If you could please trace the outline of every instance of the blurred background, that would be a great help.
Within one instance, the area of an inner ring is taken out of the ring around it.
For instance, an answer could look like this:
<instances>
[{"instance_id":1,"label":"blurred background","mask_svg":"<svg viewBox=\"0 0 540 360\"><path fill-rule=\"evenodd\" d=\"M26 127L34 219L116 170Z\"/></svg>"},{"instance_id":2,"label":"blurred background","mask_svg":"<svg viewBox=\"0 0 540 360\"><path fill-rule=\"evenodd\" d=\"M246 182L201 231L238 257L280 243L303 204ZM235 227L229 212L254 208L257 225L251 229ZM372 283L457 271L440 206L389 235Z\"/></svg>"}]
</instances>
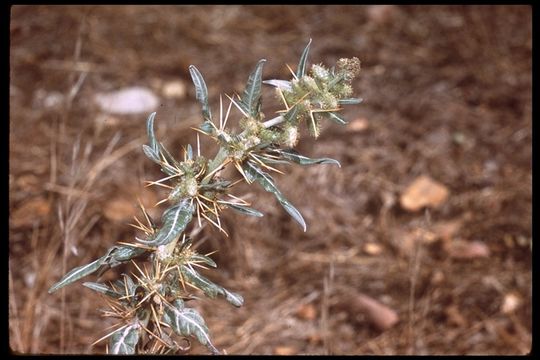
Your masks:
<instances>
[{"instance_id":1,"label":"blurred background","mask_svg":"<svg viewBox=\"0 0 540 360\"><path fill-rule=\"evenodd\" d=\"M363 71L354 83L355 95L364 99L364 103L344 109L349 125L326 124L318 141L304 134L297 150L310 157L332 157L343 166L286 167L287 176L275 176L280 188L305 217L309 229L304 233L271 196L257 188L242 187L238 192L266 215L262 218L248 218L229 212L224 213L228 238L207 227L195 237L201 253L213 251L219 270L205 273L210 279L244 296L246 305L237 310L221 299L203 299L195 304L205 318L216 346L230 354L520 354L531 351L531 208L532 204L531 145L531 86L532 19L530 6L260 6L15 6L11 8L10 40L9 269L9 340L12 351L23 353L104 353L105 343L89 346L114 322L101 318L102 298L78 282L50 296L46 290L69 269L90 262L118 241L131 241L136 232L128 224L137 213L137 198L149 208L165 195L158 189L144 187L144 181L160 179L159 169L144 156L140 146L146 141L145 121L150 112L157 111L156 130L159 138L179 157L181 146L195 141L194 127L202 120L187 67L196 64L207 83L214 113L219 109L219 94L240 92L258 59L267 58L263 79L288 79L306 43L313 38L308 63L332 66L340 57L359 57ZM269 118L277 109L272 90L264 90L263 110ZM216 150L205 140L202 152L210 158ZM207 350L193 342L192 354L206 354ZM164 208L150 210L158 218ZM112 270L104 279L116 277Z\"/></svg>"}]
</instances>

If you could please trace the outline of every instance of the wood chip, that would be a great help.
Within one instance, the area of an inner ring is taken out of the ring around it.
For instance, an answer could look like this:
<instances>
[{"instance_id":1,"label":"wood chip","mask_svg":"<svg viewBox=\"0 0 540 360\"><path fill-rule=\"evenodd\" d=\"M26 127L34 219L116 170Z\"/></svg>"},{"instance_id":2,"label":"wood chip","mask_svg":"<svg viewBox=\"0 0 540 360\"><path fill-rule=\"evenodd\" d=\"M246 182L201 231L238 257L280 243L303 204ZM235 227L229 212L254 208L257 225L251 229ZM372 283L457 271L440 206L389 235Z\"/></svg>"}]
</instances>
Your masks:
<instances>
[{"instance_id":1,"label":"wood chip","mask_svg":"<svg viewBox=\"0 0 540 360\"><path fill-rule=\"evenodd\" d=\"M317 310L313 304L305 304L301 306L300 306L296 313L297 316L302 319L307 320L313 320L317 318Z\"/></svg>"},{"instance_id":2,"label":"wood chip","mask_svg":"<svg viewBox=\"0 0 540 360\"><path fill-rule=\"evenodd\" d=\"M353 312L359 312L364 314L367 320L379 330L382 331L389 329L399 322L399 317L396 311L384 304L366 295L349 289L345 294L345 302L350 307Z\"/></svg>"},{"instance_id":3,"label":"wood chip","mask_svg":"<svg viewBox=\"0 0 540 360\"><path fill-rule=\"evenodd\" d=\"M274 348L274 354L277 355L293 355L297 353L297 349L291 346L278 346Z\"/></svg>"},{"instance_id":4,"label":"wood chip","mask_svg":"<svg viewBox=\"0 0 540 360\"><path fill-rule=\"evenodd\" d=\"M463 327L467 326L467 321L463 315L462 314L459 308L455 305L450 305L445 309L445 313L447 317L447 321L451 324L461 327Z\"/></svg>"},{"instance_id":5,"label":"wood chip","mask_svg":"<svg viewBox=\"0 0 540 360\"><path fill-rule=\"evenodd\" d=\"M425 207L429 207L436 208L443 204L447 199L449 195L449 191L447 187L425 175L421 175L416 179L405 189L400 198L400 205L406 210L413 212L420 210Z\"/></svg>"},{"instance_id":6,"label":"wood chip","mask_svg":"<svg viewBox=\"0 0 540 360\"><path fill-rule=\"evenodd\" d=\"M369 255L375 256L381 254L383 250L382 246L376 243L368 242L369 243L365 243L362 248L363 252Z\"/></svg>"}]
</instances>

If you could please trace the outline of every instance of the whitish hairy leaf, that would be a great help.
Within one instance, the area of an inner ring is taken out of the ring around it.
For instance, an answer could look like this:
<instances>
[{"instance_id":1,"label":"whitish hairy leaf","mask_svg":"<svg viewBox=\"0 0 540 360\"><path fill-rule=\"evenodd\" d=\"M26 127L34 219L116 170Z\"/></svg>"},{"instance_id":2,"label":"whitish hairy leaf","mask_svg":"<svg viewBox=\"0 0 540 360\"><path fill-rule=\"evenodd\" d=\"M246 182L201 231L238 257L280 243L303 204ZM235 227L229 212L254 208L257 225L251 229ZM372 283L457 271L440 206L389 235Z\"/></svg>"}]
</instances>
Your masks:
<instances>
[{"instance_id":1,"label":"whitish hairy leaf","mask_svg":"<svg viewBox=\"0 0 540 360\"><path fill-rule=\"evenodd\" d=\"M283 80L271 79L272 80L267 80L263 81L263 83L269 85L274 86L280 89L288 91L292 91L292 86L290 81Z\"/></svg>"},{"instance_id":2,"label":"whitish hairy leaf","mask_svg":"<svg viewBox=\"0 0 540 360\"><path fill-rule=\"evenodd\" d=\"M138 319L135 319L133 323L119 329L110 337L110 341L109 348L111 354L135 354L136 346L139 340L140 333L141 329Z\"/></svg>"},{"instance_id":3,"label":"whitish hairy leaf","mask_svg":"<svg viewBox=\"0 0 540 360\"><path fill-rule=\"evenodd\" d=\"M221 353L215 348L210 339L208 327L207 327L203 318L195 309L185 307L183 301L178 299L173 302L173 304L165 303L163 319L176 333L182 336L195 336L201 344L207 347L215 354Z\"/></svg>"},{"instance_id":4,"label":"whitish hairy leaf","mask_svg":"<svg viewBox=\"0 0 540 360\"><path fill-rule=\"evenodd\" d=\"M346 122L345 119L339 115L333 112L329 112L324 114L328 114L330 119L331 120L341 125L343 125L347 124L347 120Z\"/></svg>"},{"instance_id":5,"label":"whitish hairy leaf","mask_svg":"<svg viewBox=\"0 0 540 360\"><path fill-rule=\"evenodd\" d=\"M312 41L312 39L310 39L301 56L297 70L296 76L299 79L305 75L306 70L307 58L309 50L310 45Z\"/></svg>"},{"instance_id":6,"label":"whitish hairy leaf","mask_svg":"<svg viewBox=\"0 0 540 360\"><path fill-rule=\"evenodd\" d=\"M293 219L294 219L302 226L304 233L307 229L307 226L301 214L287 199L282 196L277 199L278 200L282 206Z\"/></svg>"},{"instance_id":7,"label":"whitish hairy leaf","mask_svg":"<svg viewBox=\"0 0 540 360\"><path fill-rule=\"evenodd\" d=\"M199 127L204 133L208 134L212 134L214 128L210 121L204 121Z\"/></svg>"},{"instance_id":8,"label":"whitish hairy leaf","mask_svg":"<svg viewBox=\"0 0 540 360\"><path fill-rule=\"evenodd\" d=\"M132 246L123 245L119 246L116 246L112 248L111 254L111 258L119 262L124 262L128 261L145 253L147 250L143 248Z\"/></svg>"},{"instance_id":9,"label":"whitish hairy leaf","mask_svg":"<svg viewBox=\"0 0 540 360\"><path fill-rule=\"evenodd\" d=\"M347 99L342 99L338 100L338 104L343 105L352 105L359 104L364 100L361 98L349 98Z\"/></svg>"},{"instance_id":10,"label":"whitish hairy leaf","mask_svg":"<svg viewBox=\"0 0 540 360\"><path fill-rule=\"evenodd\" d=\"M237 204L227 204L227 206L236 211L245 215L253 216L258 217L262 217L263 215L262 213L255 209Z\"/></svg>"},{"instance_id":11,"label":"whitish hairy leaf","mask_svg":"<svg viewBox=\"0 0 540 360\"><path fill-rule=\"evenodd\" d=\"M184 199L179 203L166 210L162 217L162 226L155 235L152 240L142 240L137 238L137 241L152 246L159 246L168 244L181 234L192 219L193 209L193 205L191 205L189 199Z\"/></svg>"},{"instance_id":12,"label":"whitish hairy leaf","mask_svg":"<svg viewBox=\"0 0 540 360\"><path fill-rule=\"evenodd\" d=\"M123 296L123 294L118 293L108 286L104 284L92 282L84 282L82 285L93 290L101 293L113 298L117 299Z\"/></svg>"},{"instance_id":13,"label":"whitish hairy leaf","mask_svg":"<svg viewBox=\"0 0 540 360\"><path fill-rule=\"evenodd\" d=\"M97 271L102 265L106 263L113 248L110 248L105 255L90 263L73 269L63 276L61 280L52 286L48 291L48 293L52 293L63 287L72 283L80 279Z\"/></svg>"},{"instance_id":14,"label":"whitish hairy leaf","mask_svg":"<svg viewBox=\"0 0 540 360\"><path fill-rule=\"evenodd\" d=\"M246 161L244 165L243 169L249 180L254 181L256 180L267 192L273 193L282 206L293 219L297 221L302 227L305 232L307 228L305 221L299 211L285 198L281 192L276 186L271 176L263 171L256 165L250 161Z\"/></svg>"},{"instance_id":15,"label":"whitish hairy leaf","mask_svg":"<svg viewBox=\"0 0 540 360\"><path fill-rule=\"evenodd\" d=\"M237 307L243 306L243 299L241 295L233 293L218 285L214 283L205 277L200 274L189 265L182 265L180 268L185 281L202 290L205 294L207 296L214 299L217 295L221 295L225 297L228 302Z\"/></svg>"},{"instance_id":16,"label":"whitish hairy leaf","mask_svg":"<svg viewBox=\"0 0 540 360\"><path fill-rule=\"evenodd\" d=\"M147 119L147 133L149 145L143 145L143 151L147 157L157 163L160 163L159 152L159 144L156 139L154 131L154 119L157 112L153 112Z\"/></svg>"},{"instance_id":17,"label":"whitish hairy leaf","mask_svg":"<svg viewBox=\"0 0 540 360\"><path fill-rule=\"evenodd\" d=\"M318 158L312 159L300 154L292 149L276 150L282 157L286 159L302 165L323 164L335 164L341 167L339 161L329 158Z\"/></svg>"},{"instance_id":18,"label":"whitish hairy leaf","mask_svg":"<svg viewBox=\"0 0 540 360\"><path fill-rule=\"evenodd\" d=\"M212 121L211 111L209 106L208 99L208 92L207 87L203 78L199 71L194 65L190 65L189 68L190 74L194 83L196 91L196 98L201 104L203 117L205 121Z\"/></svg>"},{"instance_id":19,"label":"whitish hairy leaf","mask_svg":"<svg viewBox=\"0 0 540 360\"><path fill-rule=\"evenodd\" d=\"M255 118L259 112L260 106L261 90L262 74L262 70L263 66L266 61L265 59L261 59L257 64L254 70L249 77L248 81L241 100L240 105L245 112L252 117Z\"/></svg>"}]
</instances>

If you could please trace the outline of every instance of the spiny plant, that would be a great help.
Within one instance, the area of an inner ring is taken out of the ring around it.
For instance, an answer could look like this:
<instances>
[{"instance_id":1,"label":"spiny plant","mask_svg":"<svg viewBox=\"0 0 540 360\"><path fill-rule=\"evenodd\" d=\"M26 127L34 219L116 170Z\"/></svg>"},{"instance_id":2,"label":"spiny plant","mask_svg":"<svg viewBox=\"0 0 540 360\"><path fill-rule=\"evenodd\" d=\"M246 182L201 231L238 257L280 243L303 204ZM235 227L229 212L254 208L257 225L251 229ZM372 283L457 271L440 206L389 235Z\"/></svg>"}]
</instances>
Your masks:
<instances>
[{"instance_id":1,"label":"spiny plant","mask_svg":"<svg viewBox=\"0 0 540 360\"><path fill-rule=\"evenodd\" d=\"M97 341L109 339L107 351L113 354L168 354L186 351L190 346L189 338L194 337L214 354L221 353L212 343L207 325L199 312L186 305L197 298L190 290L201 291L209 298L223 297L236 308L244 305L242 296L216 284L200 273L199 269L217 268L216 263L206 254L201 254L194 250L193 241L186 233L186 229L192 221L201 228L205 221L225 233L220 218L221 212L227 207L249 216L262 217L262 213L250 207L249 203L230 192L239 182L256 183L274 196L288 214L306 231L306 224L301 214L281 192L270 172L283 173L275 164L340 164L337 160L326 158L312 159L292 149L298 144L301 124L306 124L310 134L316 138L320 135L322 121L326 119L342 124L347 123L339 113L343 105L358 104L363 100L352 97L352 81L360 72L360 61L356 58L338 60L336 66L330 69L322 65L313 65L308 73L307 60L311 39L301 54L296 72L290 69L292 80L262 80L262 72L266 59L259 60L249 77L242 95L227 96L229 103L225 116L223 114L223 100L220 96L220 115L216 124L209 105L207 86L199 70L192 64L189 69L196 91L196 98L202 106L202 122L197 131L197 151L195 155L191 144L184 148L184 155L181 161L174 158L156 138L154 130L155 112L147 118L148 143L142 146L143 153L159 166L166 177L147 183L169 189L169 195L157 204L167 202L171 205L163 212L159 225L151 218L143 205L139 203L144 218L142 222L136 217L133 225L145 235L131 243L120 243L108 249L104 255L90 263L73 269L49 289L51 293L88 275L98 272L98 277L108 270L122 264L131 263L134 271L106 284L102 282L85 282L83 285L104 295L109 307L103 314L120 320L107 335ZM261 84L273 86L284 109L277 111L277 116L265 121L261 108ZM220 147L213 160L201 155L199 133L212 138ZM240 111L239 130L234 131L226 127L233 104ZM224 169L232 164L240 176L235 181L224 178Z\"/></svg>"}]
</instances>

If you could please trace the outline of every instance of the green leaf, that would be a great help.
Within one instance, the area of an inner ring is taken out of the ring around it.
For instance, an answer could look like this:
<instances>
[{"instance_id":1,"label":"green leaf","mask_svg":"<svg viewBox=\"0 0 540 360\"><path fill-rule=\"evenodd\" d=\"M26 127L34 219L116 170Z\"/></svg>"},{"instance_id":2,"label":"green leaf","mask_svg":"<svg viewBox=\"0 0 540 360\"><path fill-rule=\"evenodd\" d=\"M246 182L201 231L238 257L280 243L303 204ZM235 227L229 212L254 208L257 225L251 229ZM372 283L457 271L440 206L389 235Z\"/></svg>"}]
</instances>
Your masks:
<instances>
[{"instance_id":1,"label":"green leaf","mask_svg":"<svg viewBox=\"0 0 540 360\"><path fill-rule=\"evenodd\" d=\"M140 333L141 327L137 318L135 318L133 322L128 325L116 330L110 339L110 343L109 348L111 354L135 354L136 346L139 340Z\"/></svg>"},{"instance_id":2,"label":"green leaf","mask_svg":"<svg viewBox=\"0 0 540 360\"><path fill-rule=\"evenodd\" d=\"M119 245L120 246L114 246L109 249L108 252L110 254L103 262L103 266L99 272L97 277L101 277L106 271L132 259L147 254L148 250L140 247Z\"/></svg>"},{"instance_id":3,"label":"green leaf","mask_svg":"<svg viewBox=\"0 0 540 360\"><path fill-rule=\"evenodd\" d=\"M112 247L111 258L119 262L125 262L130 260L143 254L148 251L146 249L134 246L121 245L119 246Z\"/></svg>"},{"instance_id":4,"label":"green leaf","mask_svg":"<svg viewBox=\"0 0 540 360\"><path fill-rule=\"evenodd\" d=\"M77 267L73 269L63 276L60 281L54 284L48 291L48 293L52 293L63 287L72 283L82 278L95 272L104 264L108 261L112 248L107 251L105 255L90 263L82 266Z\"/></svg>"},{"instance_id":5,"label":"green leaf","mask_svg":"<svg viewBox=\"0 0 540 360\"><path fill-rule=\"evenodd\" d=\"M301 56L297 70L296 76L299 80L301 78L305 75L306 69L307 57L309 50L310 45L312 41L312 39L310 39Z\"/></svg>"},{"instance_id":6,"label":"green leaf","mask_svg":"<svg viewBox=\"0 0 540 360\"><path fill-rule=\"evenodd\" d=\"M177 298L172 305L166 302L165 303L163 319L178 335L185 336L195 336L200 343L210 349L213 354L220 354L219 350L215 348L210 339L209 330L205 323L205 322L201 315L194 309L185 307L183 301Z\"/></svg>"},{"instance_id":7,"label":"green leaf","mask_svg":"<svg viewBox=\"0 0 540 360\"><path fill-rule=\"evenodd\" d=\"M305 232L307 228L305 221L299 211L287 200L276 186L271 176L263 171L256 165L250 161L246 161L243 167L244 171L248 178L252 181L256 181L268 192L273 193L282 206L287 212L295 220L302 226Z\"/></svg>"},{"instance_id":8,"label":"green leaf","mask_svg":"<svg viewBox=\"0 0 540 360\"><path fill-rule=\"evenodd\" d=\"M352 105L359 104L364 100L361 98L349 98L347 99L342 99L338 100L338 104L343 105Z\"/></svg>"},{"instance_id":9,"label":"green leaf","mask_svg":"<svg viewBox=\"0 0 540 360\"><path fill-rule=\"evenodd\" d=\"M283 115L286 120L290 122L294 120L296 117L299 110L299 106L295 105L291 108Z\"/></svg>"},{"instance_id":10,"label":"green leaf","mask_svg":"<svg viewBox=\"0 0 540 360\"><path fill-rule=\"evenodd\" d=\"M241 295L231 292L220 286L214 283L194 270L193 267L189 265L181 265L180 268L182 274L184 278L184 280L203 291L205 295L211 298L216 298L217 295L221 295L225 297L228 302L237 307L241 307L243 303L243 299Z\"/></svg>"},{"instance_id":11,"label":"green leaf","mask_svg":"<svg viewBox=\"0 0 540 360\"><path fill-rule=\"evenodd\" d=\"M200 72L194 65L190 65L189 68L190 74L194 83L196 91L196 99L201 103L202 107L202 111L203 117L205 121L212 121L211 111L209 106L208 99L208 92L207 87L203 78Z\"/></svg>"},{"instance_id":12,"label":"green leaf","mask_svg":"<svg viewBox=\"0 0 540 360\"><path fill-rule=\"evenodd\" d=\"M136 238L139 242L152 246L159 246L168 244L181 234L192 219L193 209L190 199L183 199L181 202L171 207L165 211L162 217L162 226L151 240L143 240Z\"/></svg>"},{"instance_id":13,"label":"green leaf","mask_svg":"<svg viewBox=\"0 0 540 360\"><path fill-rule=\"evenodd\" d=\"M234 210L243 214L246 215L258 217L262 217L264 213L259 212L259 211L249 207L237 204L232 204L228 203L227 206Z\"/></svg>"},{"instance_id":14,"label":"green leaf","mask_svg":"<svg viewBox=\"0 0 540 360\"><path fill-rule=\"evenodd\" d=\"M302 227L304 232L307 230L307 226L300 212L285 198L281 195L278 199L278 200L282 206L293 219L297 221Z\"/></svg>"},{"instance_id":15,"label":"green leaf","mask_svg":"<svg viewBox=\"0 0 540 360\"><path fill-rule=\"evenodd\" d=\"M245 112L250 116L254 118L258 115L260 109L261 101L261 94L262 72L262 68L267 59L261 59L257 64L254 70L249 77L248 81L241 100L240 105Z\"/></svg>"},{"instance_id":16,"label":"green leaf","mask_svg":"<svg viewBox=\"0 0 540 360\"><path fill-rule=\"evenodd\" d=\"M150 114L147 120L147 133L149 145L143 145L143 151L148 158L159 164L161 162L159 156L159 144L156 139L154 131L154 120L156 112Z\"/></svg>"},{"instance_id":17,"label":"green leaf","mask_svg":"<svg viewBox=\"0 0 540 360\"><path fill-rule=\"evenodd\" d=\"M199 127L204 133L208 134L212 134L214 128L210 122L208 121L204 121Z\"/></svg>"},{"instance_id":18,"label":"green leaf","mask_svg":"<svg viewBox=\"0 0 540 360\"><path fill-rule=\"evenodd\" d=\"M243 305L244 301L243 297L239 294L232 292L228 291L227 289L223 288L226 300L230 303L236 307L240 307Z\"/></svg>"},{"instance_id":19,"label":"green leaf","mask_svg":"<svg viewBox=\"0 0 540 360\"><path fill-rule=\"evenodd\" d=\"M288 160L292 161L301 165L324 164L335 164L341 167L339 161L329 158L320 158L312 159L300 154L292 149L280 149L276 150L282 157Z\"/></svg>"},{"instance_id":20,"label":"green leaf","mask_svg":"<svg viewBox=\"0 0 540 360\"><path fill-rule=\"evenodd\" d=\"M104 284L93 282L84 282L82 285L93 290L104 294L110 297L118 299L119 298L123 296L123 295L115 291L111 288L108 286Z\"/></svg>"},{"instance_id":21,"label":"green leaf","mask_svg":"<svg viewBox=\"0 0 540 360\"><path fill-rule=\"evenodd\" d=\"M192 160L193 158L193 150L191 145L189 144L188 143L186 152L187 154L187 158L188 160Z\"/></svg>"},{"instance_id":22,"label":"green leaf","mask_svg":"<svg viewBox=\"0 0 540 360\"><path fill-rule=\"evenodd\" d=\"M346 125L347 123L347 122L344 118L337 114L333 112L328 112L324 114L328 114L330 119L331 120L341 125Z\"/></svg>"}]
</instances>

